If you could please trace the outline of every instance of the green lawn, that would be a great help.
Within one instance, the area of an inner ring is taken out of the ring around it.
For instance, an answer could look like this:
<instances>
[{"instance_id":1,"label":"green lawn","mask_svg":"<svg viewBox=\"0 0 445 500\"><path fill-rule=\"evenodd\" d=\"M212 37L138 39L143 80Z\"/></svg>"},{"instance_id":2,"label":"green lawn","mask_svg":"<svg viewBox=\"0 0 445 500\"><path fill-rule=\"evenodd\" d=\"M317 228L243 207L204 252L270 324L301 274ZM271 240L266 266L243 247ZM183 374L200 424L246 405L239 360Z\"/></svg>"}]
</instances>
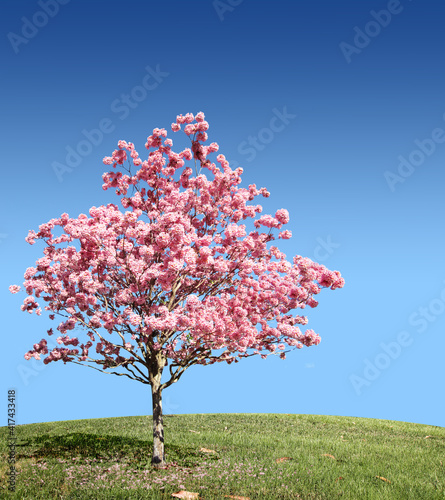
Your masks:
<instances>
[{"instance_id":1,"label":"green lawn","mask_svg":"<svg viewBox=\"0 0 445 500\"><path fill-rule=\"evenodd\" d=\"M15 493L8 491L8 428L0 427L0 498L5 499L150 499L173 498L170 494L183 490L198 493L201 500L222 499L227 495L248 497L252 499L377 499L424 500L445 499L445 428L400 422L347 417L275 414L206 414L202 415L164 415L167 469L153 470L150 465L152 438L151 417L128 417L54 422L16 426L16 467L18 471Z\"/></svg>"}]
</instances>

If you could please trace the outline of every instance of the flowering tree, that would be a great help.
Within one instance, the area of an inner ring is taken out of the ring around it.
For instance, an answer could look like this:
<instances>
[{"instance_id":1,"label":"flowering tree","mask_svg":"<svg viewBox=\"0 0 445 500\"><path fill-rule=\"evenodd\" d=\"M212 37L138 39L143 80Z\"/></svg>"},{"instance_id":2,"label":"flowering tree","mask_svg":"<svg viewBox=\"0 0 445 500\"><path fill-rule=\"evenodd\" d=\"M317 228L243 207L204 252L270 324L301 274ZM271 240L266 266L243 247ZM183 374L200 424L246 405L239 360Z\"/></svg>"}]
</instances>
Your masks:
<instances>
[{"instance_id":1,"label":"flowering tree","mask_svg":"<svg viewBox=\"0 0 445 500\"><path fill-rule=\"evenodd\" d=\"M132 143L120 140L112 156L104 158L104 163L115 169L103 175L103 189L115 188L125 212L113 204L91 208L88 213L71 219L67 213L40 226L38 232L30 231L26 239L32 245L38 238L45 241L44 256L25 272L24 288L27 294L21 309L30 313L42 314L37 299L42 297L51 320L61 316L57 341L61 346L49 351L46 338L34 345L24 358L45 356L43 363L60 361L86 365L103 372L128 377L151 386L153 410L153 466L160 467L165 465L161 391L178 381L187 368L195 364L207 365L222 361L232 363L249 356L278 354L284 360L287 347L299 348L318 344L321 338L312 330L301 331L297 325L307 325L307 317L288 314L292 309L318 306L314 297L324 287L333 289L343 287L344 281L340 274L301 256L294 257L292 264L285 260L286 256L273 246L267 249L267 243L274 239L272 228L280 229L290 220L287 210L279 209L274 216L264 215L254 222L255 229L266 226L269 233L249 232L239 222L262 212L261 206L246 204L259 195L270 196L265 187L258 190L254 184L245 189L236 187L241 181L242 168L232 171L223 155L217 155L218 167L206 157L219 150L217 143L206 146L208 124L201 113L178 116L171 129L178 132L183 124L192 147L175 154L165 129L154 129L145 146L150 152L143 162ZM75 329L87 331L84 341L68 333ZM186 166L178 176L186 161L194 161L196 177L191 177L192 169ZM203 167L213 173L213 181L200 173ZM292 233L285 229L277 237L288 240ZM161 378L167 365L170 377L162 383ZM9 290L15 294L21 287L14 285ZM276 327L268 326L270 321L276 321ZM140 168L132 174L132 166Z\"/></svg>"}]
</instances>

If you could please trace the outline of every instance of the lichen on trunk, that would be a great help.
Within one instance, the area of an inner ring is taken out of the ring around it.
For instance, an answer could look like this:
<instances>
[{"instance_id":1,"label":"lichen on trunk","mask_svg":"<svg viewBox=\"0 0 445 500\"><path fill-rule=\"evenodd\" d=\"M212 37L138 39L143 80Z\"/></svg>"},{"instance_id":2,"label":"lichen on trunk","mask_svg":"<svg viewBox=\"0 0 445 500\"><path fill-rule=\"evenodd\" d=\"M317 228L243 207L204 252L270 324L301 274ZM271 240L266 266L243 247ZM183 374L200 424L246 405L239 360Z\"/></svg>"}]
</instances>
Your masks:
<instances>
[{"instance_id":1,"label":"lichen on trunk","mask_svg":"<svg viewBox=\"0 0 445 500\"><path fill-rule=\"evenodd\" d=\"M164 467L166 464L165 460L164 441L163 413L162 410L162 393L161 384L162 372L165 365L165 360L161 354L157 353L152 359L152 362L150 367L149 380L152 391L152 403L153 425L153 448L152 465L157 468Z\"/></svg>"},{"instance_id":2,"label":"lichen on trunk","mask_svg":"<svg viewBox=\"0 0 445 500\"><path fill-rule=\"evenodd\" d=\"M152 385L153 420L153 450L152 465L155 467L162 467L166 465L164 447L164 434L162 408L162 394L160 388L160 384L156 385Z\"/></svg>"}]
</instances>

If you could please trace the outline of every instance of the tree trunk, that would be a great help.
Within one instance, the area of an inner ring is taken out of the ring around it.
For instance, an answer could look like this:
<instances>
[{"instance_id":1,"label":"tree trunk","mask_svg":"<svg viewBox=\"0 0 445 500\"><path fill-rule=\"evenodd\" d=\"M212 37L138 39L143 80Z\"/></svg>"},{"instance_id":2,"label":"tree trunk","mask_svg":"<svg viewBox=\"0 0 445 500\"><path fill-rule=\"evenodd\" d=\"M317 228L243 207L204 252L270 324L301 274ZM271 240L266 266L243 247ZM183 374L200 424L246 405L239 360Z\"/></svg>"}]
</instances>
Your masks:
<instances>
[{"instance_id":1,"label":"tree trunk","mask_svg":"<svg viewBox=\"0 0 445 500\"><path fill-rule=\"evenodd\" d=\"M157 468L166 466L164 450L164 434L162 408L162 396L160 388L160 380L153 382L152 387L153 424L153 448L152 465Z\"/></svg>"}]
</instances>

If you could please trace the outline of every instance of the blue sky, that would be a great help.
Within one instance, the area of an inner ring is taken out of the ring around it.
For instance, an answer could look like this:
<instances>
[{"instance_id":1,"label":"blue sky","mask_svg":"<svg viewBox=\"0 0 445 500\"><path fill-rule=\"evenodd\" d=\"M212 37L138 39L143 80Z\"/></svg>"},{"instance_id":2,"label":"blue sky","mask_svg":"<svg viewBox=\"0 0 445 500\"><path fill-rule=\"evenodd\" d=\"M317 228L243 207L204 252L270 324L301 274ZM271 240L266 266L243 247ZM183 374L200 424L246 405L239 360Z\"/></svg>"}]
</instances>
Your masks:
<instances>
[{"instance_id":1,"label":"blue sky","mask_svg":"<svg viewBox=\"0 0 445 500\"><path fill-rule=\"evenodd\" d=\"M53 324L44 313L40 318L20 311L24 294L10 295L8 285L23 283L23 272L42 256L43 244L28 245L24 239L29 231L66 211L73 217L103 203L118 202L113 192L101 190L102 158L111 154L120 139L132 141L141 154L154 127L169 129L177 114L204 112L210 125L209 140L217 142L233 168L243 166L242 188L254 183L271 191L270 199L258 198L265 215L284 207L289 211L292 240L277 242L290 261L297 253L341 272L347 283L342 290L322 290L317 309L306 309L309 324L322 338L321 345L291 352L286 360L250 358L237 364L194 367L164 393L164 413L294 413L370 417L445 426L442 385L445 318L444 198L445 164L445 68L443 60L445 6L440 1L262 1L246 0L145 2L141 1L24 0L8 2L7 15L1 17L3 184L0 215L1 297L5 357L2 366L1 390L17 389L18 423L151 414L149 386L75 365L26 361L23 356ZM188 145L185 136L171 134L177 151Z\"/></svg>"}]
</instances>

